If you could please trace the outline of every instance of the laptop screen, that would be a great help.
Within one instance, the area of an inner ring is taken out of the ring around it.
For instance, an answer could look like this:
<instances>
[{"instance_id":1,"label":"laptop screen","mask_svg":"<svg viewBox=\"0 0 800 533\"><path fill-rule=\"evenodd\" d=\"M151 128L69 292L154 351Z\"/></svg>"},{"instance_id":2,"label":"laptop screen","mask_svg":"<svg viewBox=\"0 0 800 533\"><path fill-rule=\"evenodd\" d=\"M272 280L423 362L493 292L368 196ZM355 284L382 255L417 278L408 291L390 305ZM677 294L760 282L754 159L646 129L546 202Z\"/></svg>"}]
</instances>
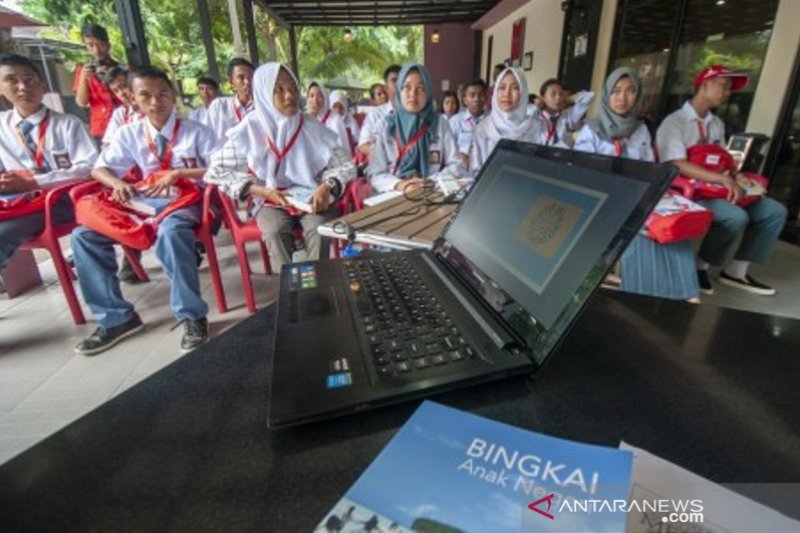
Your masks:
<instances>
[{"instance_id":1,"label":"laptop screen","mask_svg":"<svg viewBox=\"0 0 800 533\"><path fill-rule=\"evenodd\" d=\"M549 157L541 157L540 150L506 142L500 144L482 170L478 180L443 236L446 241L533 317L538 329L550 330L569 307L577 307L573 314L578 310L643 221L644 213L630 217L646 196L658 197L663 189L647 195L657 182L627 176L611 158L563 151L549 151ZM653 176L654 165L643 165ZM592 162L588 165L580 161L587 158Z\"/></svg>"}]
</instances>

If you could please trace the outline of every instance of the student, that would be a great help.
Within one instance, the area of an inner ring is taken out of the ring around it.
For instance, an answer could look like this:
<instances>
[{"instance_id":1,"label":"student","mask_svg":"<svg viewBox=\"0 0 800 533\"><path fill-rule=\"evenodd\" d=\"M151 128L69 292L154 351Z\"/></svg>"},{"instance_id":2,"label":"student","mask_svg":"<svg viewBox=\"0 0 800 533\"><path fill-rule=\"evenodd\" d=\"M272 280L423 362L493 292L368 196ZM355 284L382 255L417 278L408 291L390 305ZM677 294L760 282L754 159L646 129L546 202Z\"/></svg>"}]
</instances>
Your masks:
<instances>
[{"instance_id":1,"label":"student","mask_svg":"<svg viewBox=\"0 0 800 533\"><path fill-rule=\"evenodd\" d=\"M656 159L650 134L644 122L638 119L643 99L640 80L634 69L623 67L615 70L609 75L604 85L597 116L587 122L580 131L575 142L575 150L651 162ZM699 291L690 241L686 240L663 245L641 234L637 234L621 257L621 289L630 292L666 298L697 302Z\"/></svg>"},{"instance_id":2,"label":"student","mask_svg":"<svg viewBox=\"0 0 800 533\"><path fill-rule=\"evenodd\" d=\"M441 112L447 120L448 120L460 111L460 106L458 96L456 92L451 90L447 90L442 93Z\"/></svg>"},{"instance_id":3,"label":"student","mask_svg":"<svg viewBox=\"0 0 800 533\"><path fill-rule=\"evenodd\" d=\"M340 115L343 121L347 131L347 135L351 154L355 151L360 132L360 128L354 118L349 112L349 101L346 92L341 90L335 90L330 93L331 106L332 110Z\"/></svg>"},{"instance_id":4,"label":"student","mask_svg":"<svg viewBox=\"0 0 800 533\"><path fill-rule=\"evenodd\" d=\"M254 77L255 109L233 133L222 149L216 155L204 180L218 185L222 191L235 199L245 201L252 198L256 220L269 250L273 272L279 273L284 264L290 263L294 244L293 228L297 224L302 225L307 257L313 260L327 256L328 250L317 232L317 226L337 216L331 197L340 197L347 182L355 178L356 170L350 158L338 143L335 135L311 116L301 112L299 107L300 97L297 79L284 65L272 62L258 67ZM312 202L314 213L303 213L289 207L284 189L298 187L313 190Z\"/></svg>"},{"instance_id":5,"label":"student","mask_svg":"<svg viewBox=\"0 0 800 533\"><path fill-rule=\"evenodd\" d=\"M97 157L97 150L92 138L78 117L53 111L41 104L47 87L37 68L26 56L2 54L0 58L0 92L14 108L0 113L0 194L7 198L31 191L50 188L68 181L87 178ZM41 211L0 221L0 272L4 268L16 249L27 240L41 233L45 227L45 212ZM57 224L69 222L74 218L73 207L65 194L55 205L52 211L53 222Z\"/></svg>"},{"instance_id":6,"label":"student","mask_svg":"<svg viewBox=\"0 0 800 533\"><path fill-rule=\"evenodd\" d=\"M460 159L449 125L434 109L433 88L428 71L420 64L408 63L401 69L397 82L398 88L394 98L394 113L386 117L386 125L375 143L366 173L374 189L379 192L387 192L393 190L406 191L422 186L426 178L434 180L438 177L458 178Z\"/></svg>"},{"instance_id":7,"label":"student","mask_svg":"<svg viewBox=\"0 0 800 533\"><path fill-rule=\"evenodd\" d=\"M134 99L147 118L121 127L97 161L91 176L110 189L113 198L124 202L138 192L133 185L120 179L136 166L146 178L156 171L169 170L159 181L148 189L145 194L156 195L174 184L179 177L201 179L210 154L218 148L218 139L207 126L188 119L182 121L175 112L176 93L167 75L161 70L151 67L144 67L133 72L131 82ZM123 339L141 330L143 325L132 304L123 298L116 275L115 240L79 225L73 232L71 241L82 295L100 324L94 332L74 348L78 354L91 355L104 351ZM194 228L200 220L200 203L170 213L158 224L155 252L170 282L170 302L173 315L185 327L180 350L187 352L202 344L208 337L207 306L202 298L196 261Z\"/></svg>"},{"instance_id":8,"label":"student","mask_svg":"<svg viewBox=\"0 0 800 533\"><path fill-rule=\"evenodd\" d=\"M140 112L133 99L128 84L128 71L120 67L114 67L108 72L107 79L107 83L109 88L112 92L123 104L114 110L105 133L102 140L102 149L107 148L116 131L122 126L144 118L144 114Z\"/></svg>"},{"instance_id":9,"label":"student","mask_svg":"<svg viewBox=\"0 0 800 533\"><path fill-rule=\"evenodd\" d=\"M687 150L692 146L709 143L724 144L724 124L711 110L727 101L732 90L739 90L745 87L748 80L746 75L733 72L721 65L713 65L702 70L694 80L695 95L678 110L667 116L658 129L656 139L661 160L675 165L684 177L722 185L728 190L728 199L701 199L697 202L714 212L714 221L701 246L698 255L698 276L701 289L706 295L714 292L708 273L709 265L723 267L718 280L723 284L758 295L774 295L776 290L754 279L747 271L751 262L764 263L769 261L787 216L786 207L771 198L764 197L743 208L735 205L743 193L735 180L740 176L716 173L690 162L687 157Z\"/></svg>"},{"instance_id":10,"label":"student","mask_svg":"<svg viewBox=\"0 0 800 533\"><path fill-rule=\"evenodd\" d=\"M384 72L384 77L385 87L388 99L385 103L379 105L368 113L362 126L358 142L358 150L365 156L369 156L372 146L376 141L378 136L385 126L386 117L394 112L393 103L395 101L396 85L399 73L402 68L398 65L390 65Z\"/></svg>"},{"instance_id":11,"label":"student","mask_svg":"<svg viewBox=\"0 0 800 533\"><path fill-rule=\"evenodd\" d=\"M308 87L306 102L306 112L317 119L327 128L335 134L341 147L352 157L352 151L345 123L340 115L331 109L330 102L327 91L322 83L314 81Z\"/></svg>"},{"instance_id":12,"label":"student","mask_svg":"<svg viewBox=\"0 0 800 533\"><path fill-rule=\"evenodd\" d=\"M572 147L575 133L581 126L586 113L594 98L594 93L587 91L581 91L571 96L567 96L560 81L556 79L549 79L543 83L540 89L539 107L532 110L533 118L541 122L540 135L537 143L549 146Z\"/></svg>"},{"instance_id":13,"label":"student","mask_svg":"<svg viewBox=\"0 0 800 533\"><path fill-rule=\"evenodd\" d=\"M389 100L389 98L386 87L383 83L375 83L369 88L370 94L370 98L372 105L377 106L387 103Z\"/></svg>"},{"instance_id":14,"label":"student","mask_svg":"<svg viewBox=\"0 0 800 533\"><path fill-rule=\"evenodd\" d=\"M491 84L487 91L486 99L487 101L486 107L487 111L492 111L493 91L501 73L505 70L506 66L503 64L496 64L493 68L492 76L491 80Z\"/></svg>"},{"instance_id":15,"label":"student","mask_svg":"<svg viewBox=\"0 0 800 533\"><path fill-rule=\"evenodd\" d=\"M212 129L219 138L224 140L230 130L241 122L246 114L253 110L252 83L254 68L250 62L242 58L235 58L229 63L227 71L228 78L235 92L233 96L215 98L208 106L204 123Z\"/></svg>"},{"instance_id":16,"label":"student","mask_svg":"<svg viewBox=\"0 0 800 533\"><path fill-rule=\"evenodd\" d=\"M201 100L202 106L192 110L187 117L198 122L205 122L205 118L207 113L207 109L216 98L219 97L219 87L217 81L209 77L201 77L197 79L197 88L198 96Z\"/></svg>"},{"instance_id":17,"label":"student","mask_svg":"<svg viewBox=\"0 0 800 533\"><path fill-rule=\"evenodd\" d=\"M521 70L513 67L507 67L498 75L493 92L492 112L473 130L473 139L470 151L470 175L474 177L483 165L500 139L510 139L528 142L534 142L538 135L538 124L530 119L526 113L528 98L527 82Z\"/></svg>"},{"instance_id":18,"label":"student","mask_svg":"<svg viewBox=\"0 0 800 533\"><path fill-rule=\"evenodd\" d=\"M110 56L110 46L108 34L105 28L96 24L87 24L81 30L82 39L92 59L90 63L79 66L75 73L72 87L78 106L89 108L90 124L90 132L99 146L113 112L121 103L103 81L102 77L111 69L121 65Z\"/></svg>"},{"instance_id":19,"label":"student","mask_svg":"<svg viewBox=\"0 0 800 533\"><path fill-rule=\"evenodd\" d=\"M466 86L463 101L465 109L451 118L449 120L450 127L458 149L461 155L464 168L469 168L469 152L473 130L485 116L486 92L487 87L483 80L478 79L473 81Z\"/></svg>"}]
</instances>

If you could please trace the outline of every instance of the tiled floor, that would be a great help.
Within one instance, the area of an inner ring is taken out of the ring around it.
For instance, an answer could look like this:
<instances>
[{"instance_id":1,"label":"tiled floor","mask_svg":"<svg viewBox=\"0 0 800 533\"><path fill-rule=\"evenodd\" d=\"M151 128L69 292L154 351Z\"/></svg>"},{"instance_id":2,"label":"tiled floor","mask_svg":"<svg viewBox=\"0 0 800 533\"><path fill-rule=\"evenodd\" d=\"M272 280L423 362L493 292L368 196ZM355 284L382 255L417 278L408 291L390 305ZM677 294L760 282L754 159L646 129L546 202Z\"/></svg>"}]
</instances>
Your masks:
<instances>
[{"instance_id":1,"label":"tiled floor","mask_svg":"<svg viewBox=\"0 0 800 533\"><path fill-rule=\"evenodd\" d=\"M182 329L170 330L174 323L169 311L167 281L152 254L145 254L144 263L151 278L151 283L124 287L123 291L135 304L147 327L144 332L125 341L107 352L92 357L76 356L71 347L93 330L95 324L76 327L72 322L60 288L48 263L42 265L43 274L48 282L45 287L13 300L0 300L0 464L180 357L179 346ZM781 243L769 267L753 267L753 274L781 289L777 297L767 298L745 294L717 283L715 296L703 298L703 305L718 305L800 318L800 247ZM232 245L219 242L218 247L224 283L231 311L221 316L217 313L207 268L201 269L201 284L211 310L209 317L212 335L218 334L247 316L235 254ZM276 298L277 276L264 276L258 253L253 249L250 259L255 271L253 278L259 308Z\"/></svg>"},{"instance_id":2,"label":"tiled floor","mask_svg":"<svg viewBox=\"0 0 800 533\"><path fill-rule=\"evenodd\" d=\"M91 322L83 326L74 326L50 262L43 263L40 267L46 286L11 300L0 298L0 464L182 356L179 349L182 327L170 331L175 322L169 311L168 283L152 253L147 253L142 260L152 281L138 285L123 285L123 293L135 304L147 330L92 358L73 354L73 346L92 331L97 325ZM233 245L218 245L223 281L230 311L222 316L218 314L206 264L201 270L201 285L210 309L209 318L211 335L217 335L248 315L241 286L238 264ZM251 261L257 305L260 309L276 297L277 276L265 276L257 249L252 246ZM90 316L84 304L84 312Z\"/></svg>"}]
</instances>

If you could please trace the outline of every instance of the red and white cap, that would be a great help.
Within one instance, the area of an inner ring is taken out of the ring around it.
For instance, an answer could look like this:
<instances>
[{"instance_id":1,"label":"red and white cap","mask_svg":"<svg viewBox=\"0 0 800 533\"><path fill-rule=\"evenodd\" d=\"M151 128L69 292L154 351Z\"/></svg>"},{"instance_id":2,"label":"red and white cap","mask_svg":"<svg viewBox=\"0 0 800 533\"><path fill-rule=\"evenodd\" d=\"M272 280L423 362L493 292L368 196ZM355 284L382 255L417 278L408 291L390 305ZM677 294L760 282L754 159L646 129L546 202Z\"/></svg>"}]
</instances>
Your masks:
<instances>
[{"instance_id":1,"label":"red and white cap","mask_svg":"<svg viewBox=\"0 0 800 533\"><path fill-rule=\"evenodd\" d=\"M748 77L746 74L734 72L722 65L717 64L705 68L694 78L694 87L697 91L704 82L714 78L723 77L731 79L731 91L737 91L743 89L748 85Z\"/></svg>"}]
</instances>

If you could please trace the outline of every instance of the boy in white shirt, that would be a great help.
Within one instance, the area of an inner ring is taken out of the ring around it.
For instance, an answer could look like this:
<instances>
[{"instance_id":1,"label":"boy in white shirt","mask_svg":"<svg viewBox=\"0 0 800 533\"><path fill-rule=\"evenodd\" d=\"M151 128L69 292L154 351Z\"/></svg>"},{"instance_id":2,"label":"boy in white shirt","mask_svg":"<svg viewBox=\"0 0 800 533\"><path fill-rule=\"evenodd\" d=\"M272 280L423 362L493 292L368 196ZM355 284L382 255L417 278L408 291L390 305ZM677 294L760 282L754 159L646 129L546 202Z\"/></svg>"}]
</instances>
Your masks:
<instances>
[{"instance_id":1,"label":"boy in white shirt","mask_svg":"<svg viewBox=\"0 0 800 533\"><path fill-rule=\"evenodd\" d=\"M229 63L227 71L228 78L235 92L234 96L221 97L214 99L207 109L204 123L210 127L221 140L225 139L229 130L238 125L242 120L253 108L252 83L254 67L250 62L242 58L235 58Z\"/></svg>"},{"instance_id":2,"label":"boy in white shirt","mask_svg":"<svg viewBox=\"0 0 800 533\"><path fill-rule=\"evenodd\" d=\"M188 118L200 122L205 122L207 111L212 102L219 97L219 87L217 81L209 77L201 77L197 79L197 87L198 95L203 105L193 110L188 114Z\"/></svg>"},{"instance_id":3,"label":"boy in white shirt","mask_svg":"<svg viewBox=\"0 0 800 533\"><path fill-rule=\"evenodd\" d=\"M28 58L17 55L1 55L0 60L0 93L13 105L13 109L0 113L0 198L9 199L39 189L48 189L72 180L87 178L97 157L97 151L94 141L83 124L77 117L52 111L42 104L46 86L37 68ZM27 240L41 233L45 227L45 214L43 209L36 212L0 221L0 271L4 267L17 248ZM65 194L51 212L54 224L65 223L74 219L73 206Z\"/></svg>"},{"instance_id":4,"label":"boy in white shirt","mask_svg":"<svg viewBox=\"0 0 800 533\"><path fill-rule=\"evenodd\" d=\"M476 79L466 86L463 101L465 109L450 118L449 124L459 152L464 169L469 168L469 153L474 129L486 115L486 97L487 87L485 82L481 79Z\"/></svg>"},{"instance_id":5,"label":"boy in white shirt","mask_svg":"<svg viewBox=\"0 0 800 533\"><path fill-rule=\"evenodd\" d=\"M128 84L128 71L120 67L113 67L109 72L106 78L108 86L111 91L123 104L116 108L112 114L111 118L102 139L102 148L104 149L108 146L116 131L122 126L144 118L144 116L138 109L132 97Z\"/></svg>"},{"instance_id":6,"label":"boy in white shirt","mask_svg":"<svg viewBox=\"0 0 800 533\"><path fill-rule=\"evenodd\" d=\"M722 283L755 294L770 296L776 294L775 289L757 281L747 273L751 262L766 263L770 258L787 217L787 210L782 204L765 196L743 208L736 205L742 194L736 175L717 173L689 161L687 154L688 148L702 144L724 144L724 124L711 110L726 102L732 91L743 89L748 80L746 75L734 72L721 65L713 65L701 71L694 80L695 95L678 110L667 116L657 130L656 140L660 161L674 164L685 177L724 186L728 192L727 199L699 199L698 203L714 212L714 222L705 237L698 253L698 279L702 293L713 294L713 288L708 273L709 265L723 267L718 280Z\"/></svg>"},{"instance_id":7,"label":"boy in white shirt","mask_svg":"<svg viewBox=\"0 0 800 533\"><path fill-rule=\"evenodd\" d=\"M142 192L122 179L132 168L138 167L144 177L161 170L169 171L145 191L144 195L155 196L172 186L179 177L199 179L203 176L210 154L217 150L220 142L208 127L188 119L182 121L175 112L175 90L164 72L149 66L133 71L131 86L136 102L147 118L122 127L97 161L92 177L111 189L113 198L123 202ZM115 240L81 225L72 232L72 243L81 291L100 325L90 336L76 346L76 353L91 355L104 351L123 339L141 330L143 325L132 304L123 298L116 275ZM196 262L194 228L200 222L200 203L179 209L165 217L158 225L155 252L170 281L170 301L173 314L185 328L181 344L182 351L187 352L204 343L208 336L207 305L202 299Z\"/></svg>"},{"instance_id":8,"label":"boy in white shirt","mask_svg":"<svg viewBox=\"0 0 800 533\"><path fill-rule=\"evenodd\" d=\"M385 127L385 118L393 112L393 107L392 103L395 94L397 78L401 69L400 65L391 65L384 72L385 91L388 98L386 102L372 109L365 119L359 134L358 145L358 150L365 156L369 156L371 149L377 138Z\"/></svg>"}]
</instances>

